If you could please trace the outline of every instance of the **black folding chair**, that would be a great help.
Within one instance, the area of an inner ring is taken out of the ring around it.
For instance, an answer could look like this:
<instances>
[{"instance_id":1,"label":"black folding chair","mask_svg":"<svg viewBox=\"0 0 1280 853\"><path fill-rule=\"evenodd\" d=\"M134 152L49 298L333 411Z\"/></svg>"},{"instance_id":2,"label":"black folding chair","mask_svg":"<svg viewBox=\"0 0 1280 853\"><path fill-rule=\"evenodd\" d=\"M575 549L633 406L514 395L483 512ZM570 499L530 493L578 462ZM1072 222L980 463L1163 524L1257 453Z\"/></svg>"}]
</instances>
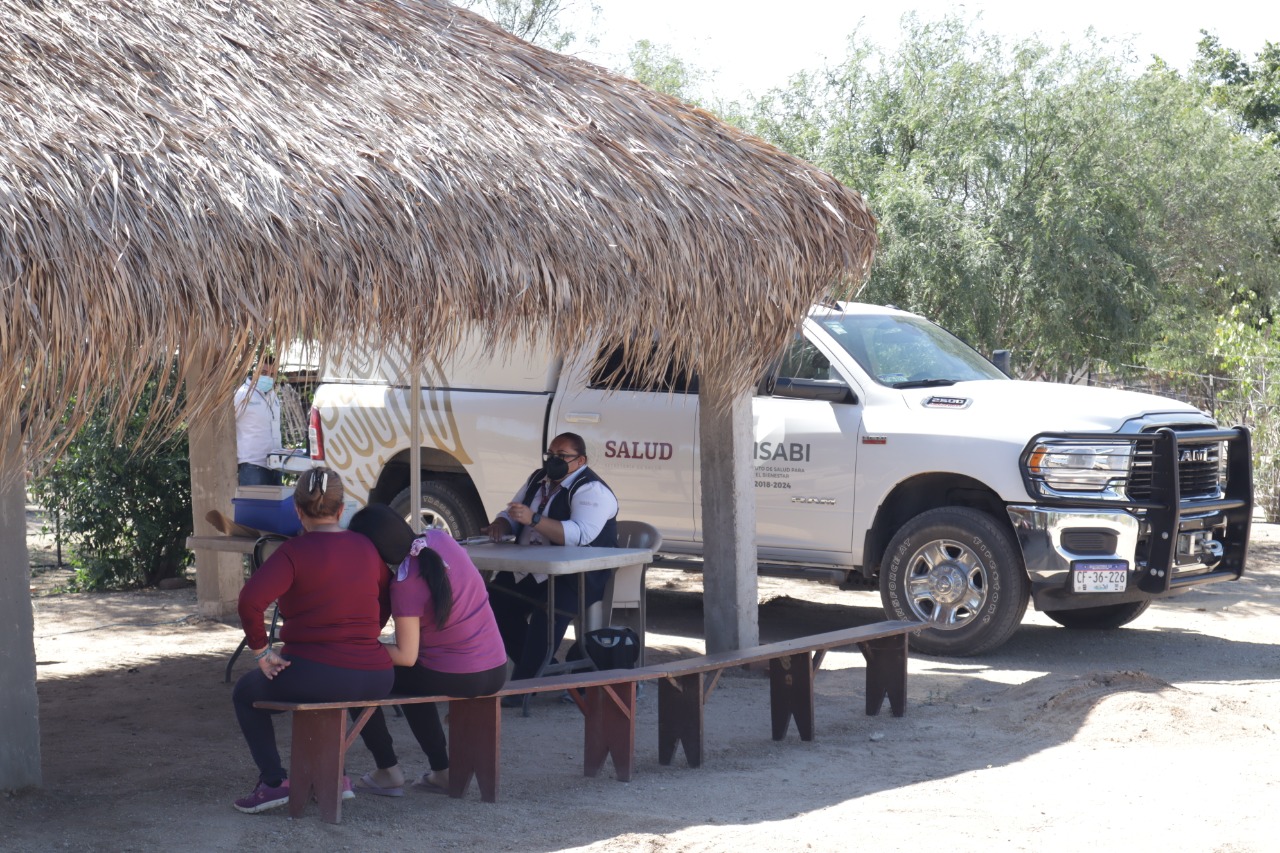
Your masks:
<instances>
[{"instance_id":1,"label":"black folding chair","mask_svg":"<svg viewBox=\"0 0 1280 853\"><path fill-rule=\"evenodd\" d=\"M250 574L254 573L260 567L279 545L290 538L282 535L269 533L263 535L256 540L251 557ZM247 645L247 638L242 638L227 664L224 677L224 683L229 683L234 664ZM271 622L268 634L268 643L274 643L277 639L277 629L280 619L278 604L274 604Z\"/></svg>"}]
</instances>

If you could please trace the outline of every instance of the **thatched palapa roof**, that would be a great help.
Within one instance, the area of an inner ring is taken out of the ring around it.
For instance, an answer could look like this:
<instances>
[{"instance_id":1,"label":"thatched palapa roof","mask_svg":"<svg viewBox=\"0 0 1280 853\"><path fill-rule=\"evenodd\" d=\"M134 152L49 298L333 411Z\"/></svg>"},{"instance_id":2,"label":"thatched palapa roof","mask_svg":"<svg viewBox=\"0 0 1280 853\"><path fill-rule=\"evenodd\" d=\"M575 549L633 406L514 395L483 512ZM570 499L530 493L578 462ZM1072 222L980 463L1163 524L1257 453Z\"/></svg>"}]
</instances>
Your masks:
<instances>
[{"instance_id":1,"label":"thatched palapa roof","mask_svg":"<svg viewBox=\"0 0 1280 853\"><path fill-rule=\"evenodd\" d=\"M443 1L357 2L353 0L0 0L0 359L0 395L21 401L35 427L74 395L82 404L108 383L135 389L165 354L178 352L186 368L205 342L216 347L215 371L189 403L197 408L223 404L251 364L257 340L380 338L408 341L423 354L447 349L461 320L482 323L497 343L518 340L544 321L571 346L593 331L619 340L663 329L663 352L745 389L784 342L808 303L845 279L865 276L874 246L874 221L859 195L818 170L687 106L589 64L534 47Z\"/></svg>"}]
</instances>

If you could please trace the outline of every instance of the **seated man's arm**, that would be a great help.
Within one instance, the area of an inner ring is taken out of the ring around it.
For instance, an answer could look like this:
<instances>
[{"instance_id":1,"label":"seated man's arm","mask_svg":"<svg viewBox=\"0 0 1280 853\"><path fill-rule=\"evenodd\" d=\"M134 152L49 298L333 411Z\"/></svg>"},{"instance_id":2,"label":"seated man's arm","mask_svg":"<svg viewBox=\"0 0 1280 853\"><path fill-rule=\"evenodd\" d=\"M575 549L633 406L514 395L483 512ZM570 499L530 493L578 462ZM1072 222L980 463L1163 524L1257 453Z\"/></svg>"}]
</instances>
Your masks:
<instances>
[{"instance_id":1,"label":"seated man's arm","mask_svg":"<svg viewBox=\"0 0 1280 853\"><path fill-rule=\"evenodd\" d=\"M512 524L504 511L497 516L489 525L480 528L481 534L488 535L491 540L496 541L513 533L514 529Z\"/></svg>"},{"instance_id":2,"label":"seated man's arm","mask_svg":"<svg viewBox=\"0 0 1280 853\"><path fill-rule=\"evenodd\" d=\"M496 515L490 524L480 528L481 534L488 535L491 540L496 541L515 532L516 523L511 517L508 510L504 509ZM527 483L513 498L509 505L515 505L522 500L527 487Z\"/></svg>"},{"instance_id":3,"label":"seated man's arm","mask_svg":"<svg viewBox=\"0 0 1280 853\"><path fill-rule=\"evenodd\" d=\"M607 522L618 513L618 504L615 496L602 482L592 482L584 485L575 492L571 501L570 520L554 523L561 529L557 531L546 530L550 525L540 526L538 530L557 544L576 546L589 544L597 538Z\"/></svg>"}]
</instances>

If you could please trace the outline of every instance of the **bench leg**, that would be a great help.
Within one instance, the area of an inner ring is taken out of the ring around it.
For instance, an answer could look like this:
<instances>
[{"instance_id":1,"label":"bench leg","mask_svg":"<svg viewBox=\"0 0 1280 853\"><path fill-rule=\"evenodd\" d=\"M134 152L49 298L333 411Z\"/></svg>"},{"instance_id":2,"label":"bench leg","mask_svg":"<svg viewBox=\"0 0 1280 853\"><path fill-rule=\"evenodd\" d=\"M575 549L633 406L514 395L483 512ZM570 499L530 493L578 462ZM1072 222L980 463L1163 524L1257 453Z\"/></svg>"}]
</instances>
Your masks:
<instances>
[{"instance_id":1,"label":"bench leg","mask_svg":"<svg viewBox=\"0 0 1280 853\"><path fill-rule=\"evenodd\" d=\"M602 767L607 757L612 756L617 780L625 782L631 780L634 769L636 682L625 682L617 684L586 688L583 711L585 715L584 756L584 775L594 778Z\"/></svg>"},{"instance_id":2,"label":"bench leg","mask_svg":"<svg viewBox=\"0 0 1280 853\"><path fill-rule=\"evenodd\" d=\"M704 724L704 673L694 673L686 675L664 678L659 681L659 719L658 731L660 764L669 765L672 761L677 743L682 743L688 766L697 768L702 764Z\"/></svg>"},{"instance_id":3,"label":"bench leg","mask_svg":"<svg viewBox=\"0 0 1280 853\"><path fill-rule=\"evenodd\" d=\"M292 818L300 818L313 794L319 806L321 819L328 823L338 823L341 817L342 771L346 736L345 713L342 709L297 711L292 714L292 742L290 760L290 780L289 813Z\"/></svg>"},{"instance_id":4,"label":"bench leg","mask_svg":"<svg viewBox=\"0 0 1280 853\"><path fill-rule=\"evenodd\" d=\"M866 661L866 715L877 715L882 707L884 699L888 697L893 717L904 716L906 699L908 635L902 634L858 643Z\"/></svg>"},{"instance_id":5,"label":"bench leg","mask_svg":"<svg viewBox=\"0 0 1280 853\"><path fill-rule=\"evenodd\" d=\"M814 671L811 652L800 652L795 654L770 660L770 687L772 738L776 741L784 739L791 719L795 720L800 739L804 741L813 741L815 717L814 706Z\"/></svg>"},{"instance_id":6,"label":"bench leg","mask_svg":"<svg viewBox=\"0 0 1280 853\"><path fill-rule=\"evenodd\" d=\"M476 779L483 802L496 802L499 778L499 750L501 731L501 709L498 697L481 697L472 699L457 699L449 701L449 795L454 798L463 798L473 775Z\"/></svg>"}]
</instances>

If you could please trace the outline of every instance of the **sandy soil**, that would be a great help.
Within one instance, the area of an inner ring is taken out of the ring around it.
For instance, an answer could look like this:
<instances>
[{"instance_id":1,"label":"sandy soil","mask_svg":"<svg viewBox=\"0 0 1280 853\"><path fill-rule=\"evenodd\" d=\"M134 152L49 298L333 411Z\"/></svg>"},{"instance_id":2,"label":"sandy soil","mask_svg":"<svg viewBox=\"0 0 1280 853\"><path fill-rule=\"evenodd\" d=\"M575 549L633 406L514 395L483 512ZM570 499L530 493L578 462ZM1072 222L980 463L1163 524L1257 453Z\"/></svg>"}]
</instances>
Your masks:
<instances>
[{"instance_id":1,"label":"sandy soil","mask_svg":"<svg viewBox=\"0 0 1280 853\"><path fill-rule=\"evenodd\" d=\"M197 617L194 589L91 595L55 592L66 577L44 569L33 580L45 786L0 799L0 848L7 850L519 850L672 851L919 850L1125 850L1274 851L1273 819L1280 783L1280 531L1267 525L1255 530L1250 572L1242 582L1206 588L1155 606L1129 628L1108 632L1070 632L1033 613L1008 645L983 659L949 660L912 656L907 716L864 716L862 659L856 652L831 654L819 677L816 741L770 741L767 680L749 673L727 673L706 707L707 755L702 769L657 764L655 689L640 694L637 772L630 784L581 776L581 724L576 708L544 699L528 719L504 710L504 749L499 803L482 804L474 786L463 801L409 792L401 800L362 796L345 804L340 826L321 824L314 806L296 822L282 810L246 817L229 804L252 787L255 774L232 715L223 666L240 636L236 628ZM881 618L877 597L803 583L761 580L761 637L778 639ZM700 651L701 615L697 575L655 570L649 610L651 654L668 657ZM401 719L391 725L409 771L426 766ZM373 765L358 743L347 759L356 776ZM280 723L280 740L287 750L287 722Z\"/></svg>"}]
</instances>

